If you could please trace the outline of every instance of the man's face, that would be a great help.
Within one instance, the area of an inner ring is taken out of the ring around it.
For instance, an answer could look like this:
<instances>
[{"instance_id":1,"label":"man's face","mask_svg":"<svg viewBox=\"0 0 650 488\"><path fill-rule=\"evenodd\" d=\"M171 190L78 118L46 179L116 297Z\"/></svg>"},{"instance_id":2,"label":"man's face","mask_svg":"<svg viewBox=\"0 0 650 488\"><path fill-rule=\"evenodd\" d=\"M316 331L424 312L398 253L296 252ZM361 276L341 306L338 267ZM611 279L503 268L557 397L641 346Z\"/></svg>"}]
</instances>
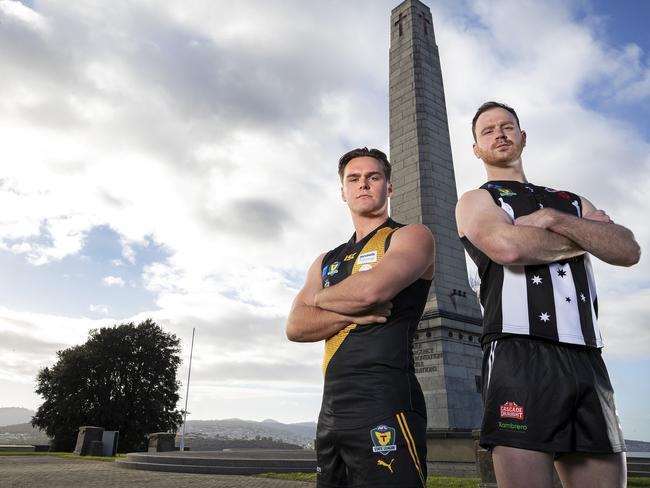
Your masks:
<instances>
[{"instance_id":1,"label":"man's face","mask_svg":"<svg viewBox=\"0 0 650 488\"><path fill-rule=\"evenodd\" d=\"M477 119L475 128L476 140L473 146L474 154L488 165L503 166L508 166L508 163L518 160L520 157L526 142L526 133L521 131L513 114L503 108L492 108L482 113Z\"/></svg>"},{"instance_id":2,"label":"man's face","mask_svg":"<svg viewBox=\"0 0 650 488\"><path fill-rule=\"evenodd\" d=\"M355 158L349 161L344 170L342 181L342 197L352 212L362 215L372 216L381 214L387 208L387 200L392 191L392 184L387 181L380 162L374 158L365 156Z\"/></svg>"}]
</instances>

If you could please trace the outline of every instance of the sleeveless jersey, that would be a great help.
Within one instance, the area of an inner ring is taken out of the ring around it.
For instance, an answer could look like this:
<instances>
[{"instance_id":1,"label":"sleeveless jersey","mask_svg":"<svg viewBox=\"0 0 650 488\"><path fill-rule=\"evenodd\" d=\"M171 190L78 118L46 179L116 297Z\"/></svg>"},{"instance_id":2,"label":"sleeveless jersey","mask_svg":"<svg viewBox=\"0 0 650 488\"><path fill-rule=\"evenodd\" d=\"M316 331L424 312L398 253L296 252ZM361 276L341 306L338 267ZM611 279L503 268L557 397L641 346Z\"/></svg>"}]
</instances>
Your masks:
<instances>
[{"instance_id":1,"label":"sleeveless jersey","mask_svg":"<svg viewBox=\"0 0 650 488\"><path fill-rule=\"evenodd\" d=\"M323 366L324 378L324 390L319 422L324 427L334 429L358 428L391 416L400 411L412 410L421 413L426 419L426 409L422 391L415 375L412 348L413 337L423 311L431 284L430 280L419 279L395 296L392 301L393 306L391 315L386 323L364 325L350 324L326 341ZM355 243L355 235L346 243L327 253L322 260L322 287L333 286L354 273L367 271L376 265L383 257L389 246L393 232L404 225L388 220L360 241Z\"/></svg>"},{"instance_id":2,"label":"sleeveless jersey","mask_svg":"<svg viewBox=\"0 0 650 488\"><path fill-rule=\"evenodd\" d=\"M509 335L527 335L557 342L582 345L599 348L603 346L602 337L597 324L598 307L595 284L588 254L563 261L540 265L523 265L504 266L497 264L472 244L467 238L463 236L462 241L468 253L477 266L481 282L479 295L483 311L483 343ZM572 193L515 181L490 181L480 187L489 192L494 200L512 219L532 213L541 208L548 207L582 217L582 207L580 197Z\"/></svg>"}]
</instances>

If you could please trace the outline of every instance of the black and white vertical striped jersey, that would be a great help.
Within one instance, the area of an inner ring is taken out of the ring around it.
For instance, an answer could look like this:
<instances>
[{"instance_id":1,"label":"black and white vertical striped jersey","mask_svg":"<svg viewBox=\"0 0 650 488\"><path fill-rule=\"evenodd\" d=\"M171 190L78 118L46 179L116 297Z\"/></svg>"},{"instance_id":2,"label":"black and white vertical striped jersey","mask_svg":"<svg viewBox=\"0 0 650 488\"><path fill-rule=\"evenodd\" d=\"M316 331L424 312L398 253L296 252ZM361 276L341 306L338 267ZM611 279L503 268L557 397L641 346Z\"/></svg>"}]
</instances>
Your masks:
<instances>
[{"instance_id":1,"label":"black and white vertical striped jersey","mask_svg":"<svg viewBox=\"0 0 650 488\"><path fill-rule=\"evenodd\" d=\"M480 279L480 299L483 310L483 343L509 335L527 335L557 342L582 345L599 348L604 345L597 323L598 304L593 274L588 254L567 260L541 265L522 265L506 266L497 264L470 242L467 238L463 237L462 242L470 256L477 265ZM512 219L532 213L541 208L548 207L582 217L582 206L580 197L572 193L515 181L490 181L480 187L489 192L494 200Z\"/></svg>"}]
</instances>

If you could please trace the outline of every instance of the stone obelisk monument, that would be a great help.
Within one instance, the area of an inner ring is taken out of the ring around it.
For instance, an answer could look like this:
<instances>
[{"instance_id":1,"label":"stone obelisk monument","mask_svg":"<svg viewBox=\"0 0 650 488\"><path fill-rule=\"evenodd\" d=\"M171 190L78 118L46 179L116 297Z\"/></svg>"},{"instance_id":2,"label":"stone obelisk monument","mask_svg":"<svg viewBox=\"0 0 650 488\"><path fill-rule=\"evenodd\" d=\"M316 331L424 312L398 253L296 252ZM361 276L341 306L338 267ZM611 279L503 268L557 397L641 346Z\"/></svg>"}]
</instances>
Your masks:
<instances>
[{"instance_id":1,"label":"stone obelisk monument","mask_svg":"<svg viewBox=\"0 0 650 488\"><path fill-rule=\"evenodd\" d=\"M434 437L478 428L481 418L480 381L481 367L481 351L479 341L481 330L481 313L475 294L469 286L464 251L458 236L454 213L457 196L440 62L430 9L418 0L405 0L391 12L390 71L390 159L393 166L392 179L394 190L391 200L391 215L396 221L406 223L423 223L431 229L436 241L435 275L424 314L419 325L414 347L417 375L424 391L427 407L429 436Z\"/></svg>"}]
</instances>

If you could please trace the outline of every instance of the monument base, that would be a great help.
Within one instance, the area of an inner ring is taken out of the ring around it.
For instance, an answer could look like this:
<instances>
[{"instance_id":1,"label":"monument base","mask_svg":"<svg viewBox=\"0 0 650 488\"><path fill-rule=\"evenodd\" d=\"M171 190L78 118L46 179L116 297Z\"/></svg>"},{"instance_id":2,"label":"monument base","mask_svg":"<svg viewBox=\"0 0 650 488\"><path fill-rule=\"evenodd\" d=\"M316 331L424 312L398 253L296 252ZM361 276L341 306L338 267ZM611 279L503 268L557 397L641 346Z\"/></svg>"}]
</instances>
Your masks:
<instances>
[{"instance_id":1,"label":"monument base","mask_svg":"<svg viewBox=\"0 0 650 488\"><path fill-rule=\"evenodd\" d=\"M427 433L427 464L428 474L434 476L469 477L478 477L474 440L471 430L447 429L429 429Z\"/></svg>"}]
</instances>

